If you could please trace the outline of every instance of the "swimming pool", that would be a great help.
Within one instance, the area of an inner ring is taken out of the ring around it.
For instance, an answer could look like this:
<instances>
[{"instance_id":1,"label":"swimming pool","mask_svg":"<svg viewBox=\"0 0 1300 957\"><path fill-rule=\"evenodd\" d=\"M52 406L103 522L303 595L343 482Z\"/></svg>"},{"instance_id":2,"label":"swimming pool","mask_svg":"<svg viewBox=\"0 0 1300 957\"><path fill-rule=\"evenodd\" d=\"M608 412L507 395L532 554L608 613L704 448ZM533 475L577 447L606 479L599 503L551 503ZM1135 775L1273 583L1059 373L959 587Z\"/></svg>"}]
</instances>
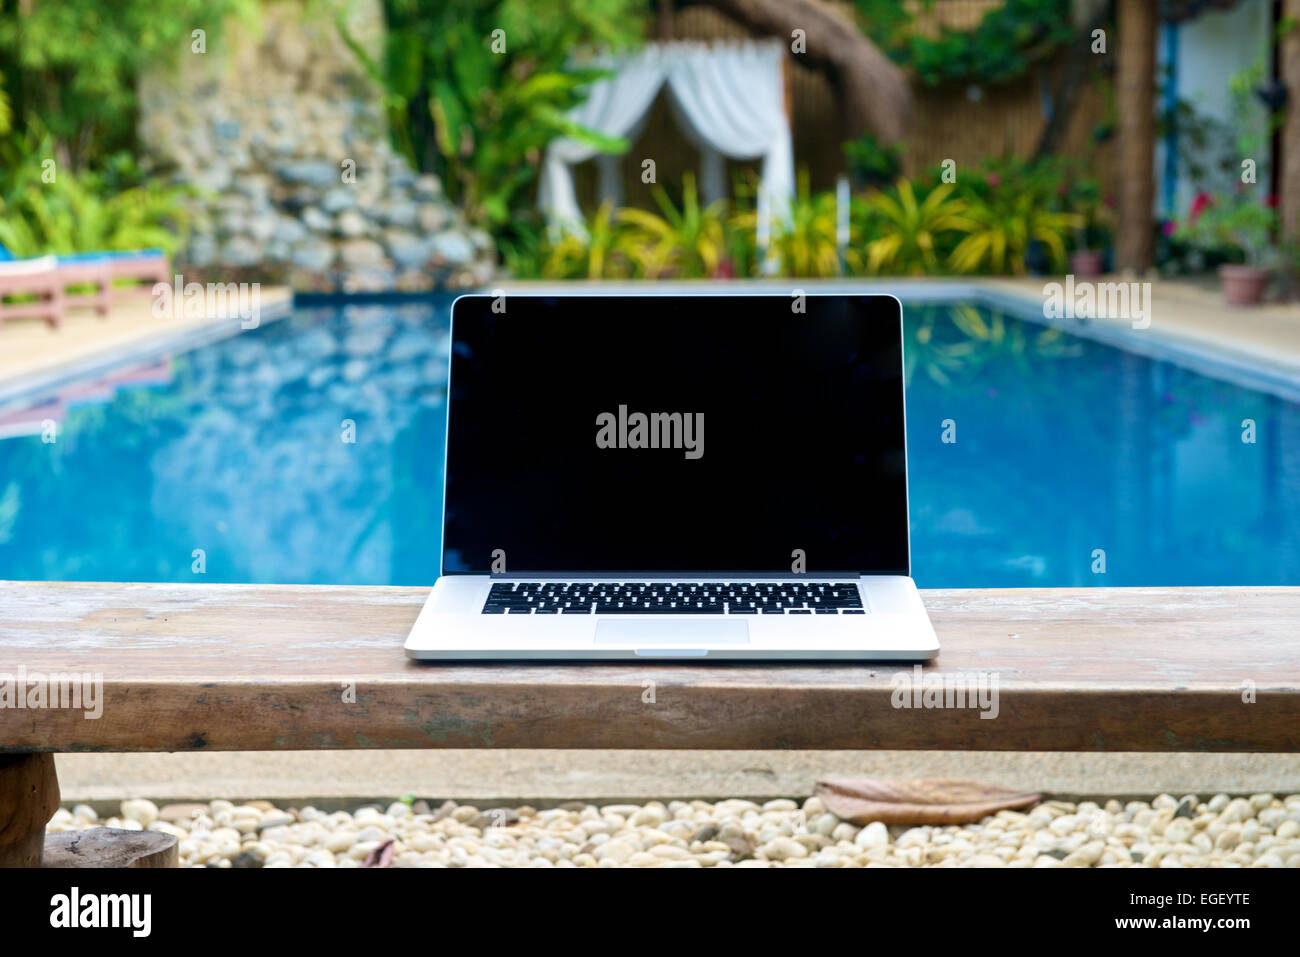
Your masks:
<instances>
[{"instance_id":1,"label":"swimming pool","mask_svg":"<svg viewBox=\"0 0 1300 957\"><path fill-rule=\"evenodd\" d=\"M449 298L410 304L300 306L286 319L174 356L137 363L0 410L0 573L2 579L257 582L418 585L433 582L438 569ZM1300 405L977 305L911 303L905 305L913 570L921 587L1108 585L1300 584Z\"/></svg>"}]
</instances>

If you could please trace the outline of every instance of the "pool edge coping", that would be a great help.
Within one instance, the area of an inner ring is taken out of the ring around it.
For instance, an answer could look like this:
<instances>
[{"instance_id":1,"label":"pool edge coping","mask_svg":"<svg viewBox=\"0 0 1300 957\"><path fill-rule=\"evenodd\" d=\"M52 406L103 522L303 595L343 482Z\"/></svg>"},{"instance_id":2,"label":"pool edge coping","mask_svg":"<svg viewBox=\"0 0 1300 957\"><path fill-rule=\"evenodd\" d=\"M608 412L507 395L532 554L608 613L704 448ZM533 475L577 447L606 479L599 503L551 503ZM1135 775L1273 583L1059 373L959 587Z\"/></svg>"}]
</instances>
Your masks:
<instances>
[{"instance_id":1,"label":"pool edge coping","mask_svg":"<svg viewBox=\"0 0 1300 957\"><path fill-rule=\"evenodd\" d=\"M207 321L203 324L145 339L121 344L50 367L37 369L0 381L0 411L27 404L30 400L85 378L101 375L123 365L141 362L166 353L181 353L234 336L243 331L244 320L237 316ZM257 328L292 315L295 300L292 294L275 301L261 311Z\"/></svg>"},{"instance_id":2,"label":"pool edge coping","mask_svg":"<svg viewBox=\"0 0 1300 957\"><path fill-rule=\"evenodd\" d=\"M1300 404L1300 367L1270 362L1264 357L1200 339L1151 329L1137 330L1095 320L1046 317L1040 303L1026 293L979 282L937 279L873 280L813 279L798 285L776 280L759 279L703 285L708 281L627 282L503 281L479 292L525 295L559 294L578 295L666 295L687 293L718 295L807 291L828 294L886 292L907 304L969 302L1011 313L1015 318L1056 329L1149 359L1167 361L1204 376ZM0 381L0 412L83 378L101 374L119 366L171 352L182 353L245 332L239 318L228 318L138 342L127 343L50 368L39 369ZM265 309L258 327L290 316L298 305L324 305L292 292ZM404 294L412 303L428 299L429 293ZM339 296L339 304L347 305L352 297Z\"/></svg>"}]
</instances>

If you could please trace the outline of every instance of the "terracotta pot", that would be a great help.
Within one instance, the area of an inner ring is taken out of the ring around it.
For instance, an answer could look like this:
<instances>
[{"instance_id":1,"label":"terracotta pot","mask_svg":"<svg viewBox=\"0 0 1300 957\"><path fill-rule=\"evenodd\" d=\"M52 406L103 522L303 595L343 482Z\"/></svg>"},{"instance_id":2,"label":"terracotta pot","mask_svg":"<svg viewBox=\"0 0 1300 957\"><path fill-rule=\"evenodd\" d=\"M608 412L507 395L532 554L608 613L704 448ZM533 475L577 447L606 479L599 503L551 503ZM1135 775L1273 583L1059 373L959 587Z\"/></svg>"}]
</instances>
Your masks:
<instances>
[{"instance_id":1,"label":"terracotta pot","mask_svg":"<svg viewBox=\"0 0 1300 957\"><path fill-rule=\"evenodd\" d=\"M1088 250L1078 250L1070 254L1069 258L1070 272L1077 277L1091 278L1101 276L1104 269L1104 253L1100 251Z\"/></svg>"},{"instance_id":2,"label":"terracotta pot","mask_svg":"<svg viewBox=\"0 0 1300 957\"><path fill-rule=\"evenodd\" d=\"M1270 271L1261 267L1245 265L1223 265L1218 268L1221 288L1226 303L1233 305L1258 305L1262 300L1272 275Z\"/></svg>"}]
</instances>

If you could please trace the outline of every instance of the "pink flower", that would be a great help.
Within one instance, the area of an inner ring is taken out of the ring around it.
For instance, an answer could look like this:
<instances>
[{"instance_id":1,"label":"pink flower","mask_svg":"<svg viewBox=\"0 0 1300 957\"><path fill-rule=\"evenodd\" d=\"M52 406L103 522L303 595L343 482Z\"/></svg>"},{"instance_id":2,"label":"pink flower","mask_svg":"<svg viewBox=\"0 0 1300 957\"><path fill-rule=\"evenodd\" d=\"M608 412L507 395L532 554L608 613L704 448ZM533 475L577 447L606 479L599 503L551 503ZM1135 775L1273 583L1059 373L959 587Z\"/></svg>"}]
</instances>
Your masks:
<instances>
[{"instance_id":1,"label":"pink flower","mask_svg":"<svg viewBox=\"0 0 1300 957\"><path fill-rule=\"evenodd\" d=\"M1201 191L1194 199L1191 205L1189 213L1189 219L1193 224L1197 220L1202 212L1209 207L1213 205L1213 196L1207 192Z\"/></svg>"},{"instance_id":2,"label":"pink flower","mask_svg":"<svg viewBox=\"0 0 1300 957\"><path fill-rule=\"evenodd\" d=\"M1166 237L1170 237L1175 233L1177 226L1176 220L1171 218L1164 221L1162 225L1162 232Z\"/></svg>"},{"instance_id":3,"label":"pink flower","mask_svg":"<svg viewBox=\"0 0 1300 957\"><path fill-rule=\"evenodd\" d=\"M986 177L987 184L992 188L996 188L1000 186L1002 181L1000 175L995 173L989 173Z\"/></svg>"}]
</instances>

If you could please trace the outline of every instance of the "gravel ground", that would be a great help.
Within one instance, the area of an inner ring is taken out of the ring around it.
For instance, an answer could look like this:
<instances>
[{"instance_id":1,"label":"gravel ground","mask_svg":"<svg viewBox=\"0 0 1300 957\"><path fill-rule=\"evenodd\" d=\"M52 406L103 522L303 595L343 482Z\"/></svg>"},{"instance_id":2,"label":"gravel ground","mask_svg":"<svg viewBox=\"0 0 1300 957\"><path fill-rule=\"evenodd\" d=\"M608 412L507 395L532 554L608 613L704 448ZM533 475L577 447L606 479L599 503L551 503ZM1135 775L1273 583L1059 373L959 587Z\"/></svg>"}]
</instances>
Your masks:
<instances>
[{"instance_id":1,"label":"gravel ground","mask_svg":"<svg viewBox=\"0 0 1300 957\"><path fill-rule=\"evenodd\" d=\"M828 813L819 798L754 802L738 800L599 805L574 802L543 811L528 806L484 809L448 801L435 810L421 803L361 806L354 813L277 808L267 802L158 805L140 798L122 802L119 815L102 821L88 805L58 810L47 828L51 832L103 826L164 831L179 838L182 866L237 867L357 867L391 839L391 866L422 867L524 866L648 866L693 867L839 866L1188 867L1220 866L1300 867L1300 795L1198 798L1163 794L1148 802L1044 802L1025 812L1003 811L967 826L888 827L877 821L860 828Z\"/></svg>"}]
</instances>

